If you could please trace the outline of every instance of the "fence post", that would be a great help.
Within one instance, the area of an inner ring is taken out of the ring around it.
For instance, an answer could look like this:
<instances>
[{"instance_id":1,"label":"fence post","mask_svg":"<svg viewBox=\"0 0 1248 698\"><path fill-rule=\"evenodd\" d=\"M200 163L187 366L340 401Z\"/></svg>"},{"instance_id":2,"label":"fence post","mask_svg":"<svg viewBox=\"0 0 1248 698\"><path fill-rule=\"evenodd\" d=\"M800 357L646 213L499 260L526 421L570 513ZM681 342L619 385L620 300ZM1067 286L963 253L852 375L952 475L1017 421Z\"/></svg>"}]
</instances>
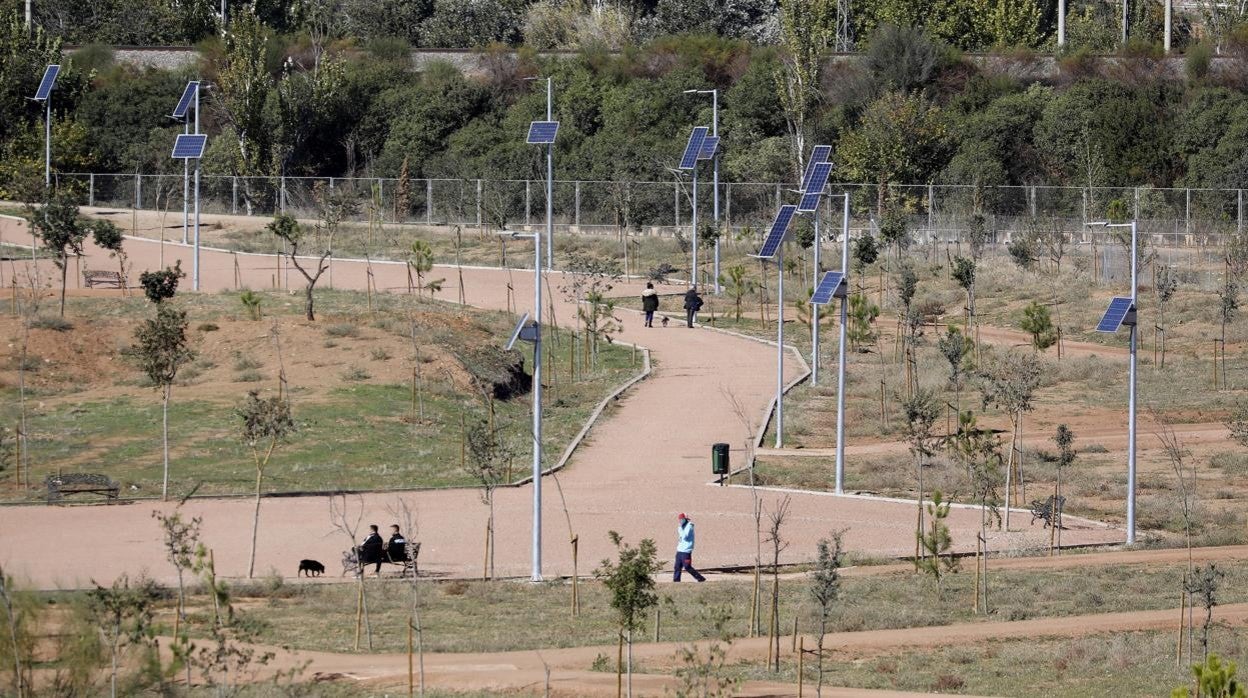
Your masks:
<instances>
[{"instance_id":1,"label":"fence post","mask_svg":"<svg viewBox=\"0 0 1248 698\"><path fill-rule=\"evenodd\" d=\"M1036 188L1033 184L1030 188L1030 207L1031 215L1034 219L1037 214L1037 195Z\"/></svg>"},{"instance_id":2,"label":"fence post","mask_svg":"<svg viewBox=\"0 0 1248 698\"><path fill-rule=\"evenodd\" d=\"M934 225L935 194L934 185L929 182L928 187L928 193L927 230L929 240L935 239L933 223Z\"/></svg>"},{"instance_id":3,"label":"fence post","mask_svg":"<svg viewBox=\"0 0 1248 698\"><path fill-rule=\"evenodd\" d=\"M237 176L232 176L232 189L231 210L231 214L237 214L238 183Z\"/></svg>"},{"instance_id":4,"label":"fence post","mask_svg":"<svg viewBox=\"0 0 1248 698\"><path fill-rule=\"evenodd\" d=\"M579 233L580 227L580 181L576 180L574 183L574 226Z\"/></svg>"},{"instance_id":5,"label":"fence post","mask_svg":"<svg viewBox=\"0 0 1248 698\"><path fill-rule=\"evenodd\" d=\"M1191 189L1187 188L1185 191L1185 233L1190 234L1191 226Z\"/></svg>"},{"instance_id":6,"label":"fence post","mask_svg":"<svg viewBox=\"0 0 1248 698\"><path fill-rule=\"evenodd\" d=\"M137 172L135 175L135 197L134 208L138 210L141 206L141 176Z\"/></svg>"},{"instance_id":7,"label":"fence post","mask_svg":"<svg viewBox=\"0 0 1248 698\"><path fill-rule=\"evenodd\" d=\"M1133 196L1134 200L1133 207L1133 219L1138 221L1140 216L1139 197L1139 186L1133 188Z\"/></svg>"},{"instance_id":8,"label":"fence post","mask_svg":"<svg viewBox=\"0 0 1248 698\"><path fill-rule=\"evenodd\" d=\"M527 226L531 225L531 181L527 179L525 181L525 225Z\"/></svg>"},{"instance_id":9,"label":"fence post","mask_svg":"<svg viewBox=\"0 0 1248 698\"><path fill-rule=\"evenodd\" d=\"M483 215L482 205L483 207L483 199L482 195L483 191L483 183L481 179L478 179L476 183L476 224L479 229L482 225Z\"/></svg>"},{"instance_id":10,"label":"fence post","mask_svg":"<svg viewBox=\"0 0 1248 698\"><path fill-rule=\"evenodd\" d=\"M432 179L426 179L426 225L432 225L433 221L433 192Z\"/></svg>"},{"instance_id":11,"label":"fence post","mask_svg":"<svg viewBox=\"0 0 1248 698\"><path fill-rule=\"evenodd\" d=\"M680 193L680 184L678 180L674 184L674 218L673 235L680 229L680 211L679 207Z\"/></svg>"},{"instance_id":12,"label":"fence post","mask_svg":"<svg viewBox=\"0 0 1248 698\"><path fill-rule=\"evenodd\" d=\"M279 199L278 204L281 212L286 213L287 196L286 198L286 180L284 176L281 176L279 182Z\"/></svg>"},{"instance_id":13,"label":"fence post","mask_svg":"<svg viewBox=\"0 0 1248 698\"><path fill-rule=\"evenodd\" d=\"M384 198L384 179L380 178L376 178L377 190L377 200L379 211L385 211Z\"/></svg>"},{"instance_id":14,"label":"fence post","mask_svg":"<svg viewBox=\"0 0 1248 698\"><path fill-rule=\"evenodd\" d=\"M88 206L94 206L94 198L95 178L95 174L91 173L89 176L89 193Z\"/></svg>"},{"instance_id":15,"label":"fence post","mask_svg":"<svg viewBox=\"0 0 1248 698\"><path fill-rule=\"evenodd\" d=\"M1087 228L1088 214L1088 188L1081 188L1081 198L1082 202L1081 206L1082 218L1082 229L1086 232Z\"/></svg>"},{"instance_id":16,"label":"fence post","mask_svg":"<svg viewBox=\"0 0 1248 698\"><path fill-rule=\"evenodd\" d=\"M328 184L329 188L331 191L335 189L335 178L333 177L329 177L329 181Z\"/></svg>"},{"instance_id":17,"label":"fence post","mask_svg":"<svg viewBox=\"0 0 1248 698\"><path fill-rule=\"evenodd\" d=\"M733 184L729 183L725 183L724 187L725 205L724 214L725 230L731 230L732 224L731 188Z\"/></svg>"},{"instance_id":18,"label":"fence post","mask_svg":"<svg viewBox=\"0 0 1248 698\"><path fill-rule=\"evenodd\" d=\"M775 207L778 211L782 203L781 191L781 187L778 182L775 186Z\"/></svg>"},{"instance_id":19,"label":"fence post","mask_svg":"<svg viewBox=\"0 0 1248 698\"><path fill-rule=\"evenodd\" d=\"M1237 233L1242 233L1244 217L1243 194L1243 189L1237 189Z\"/></svg>"}]
</instances>

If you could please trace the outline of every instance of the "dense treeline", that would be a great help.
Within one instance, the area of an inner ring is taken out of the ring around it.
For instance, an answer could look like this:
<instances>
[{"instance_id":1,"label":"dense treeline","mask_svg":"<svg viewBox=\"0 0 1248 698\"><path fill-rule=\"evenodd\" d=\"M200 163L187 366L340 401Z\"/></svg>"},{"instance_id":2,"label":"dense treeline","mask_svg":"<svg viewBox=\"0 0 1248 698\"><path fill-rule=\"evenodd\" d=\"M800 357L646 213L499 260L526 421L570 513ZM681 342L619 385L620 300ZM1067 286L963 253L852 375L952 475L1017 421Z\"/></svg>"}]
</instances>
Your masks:
<instances>
[{"instance_id":1,"label":"dense treeline","mask_svg":"<svg viewBox=\"0 0 1248 698\"><path fill-rule=\"evenodd\" d=\"M801 167L801 154L818 141L835 145L838 180L878 184L938 182L981 185L1174 186L1248 188L1248 32L1233 28L1221 37L1217 62L1209 44L1194 45L1180 61L1165 61L1154 47L1133 47L1124 58L1103 61L1080 51L1059 57L1056 70L1035 54L1011 52L990 60L968 60L927 28L881 24L862 42L860 58L829 58L835 38L835 1L783 3L777 47L697 34L662 38L614 52L591 48L560 58L539 57L532 49L485 48L484 74L467 76L445 63L411 71L406 42L379 39L354 48L327 32L281 33L262 11L239 10L223 37L203 41L199 65L180 72L143 69L113 63L109 50L87 46L68 59L54 95L54 169L63 172L173 172L182 169L167 156L178 126L167 117L187 78L199 77L213 86L204 96L202 123L211 137L205 172L259 177L359 175L420 178L541 178L540 152L522 142L527 123L544 114L544 92L525 77L553 75L560 132L555 174L559 179L666 180L691 125L711 122L711 103L707 97L682 93L689 88L719 88L724 174L729 181L792 181ZM30 101L44 64L58 59L62 40L39 27L27 32L16 13L0 19L0 196L33 198L42 184L42 110Z\"/></svg>"}]
</instances>

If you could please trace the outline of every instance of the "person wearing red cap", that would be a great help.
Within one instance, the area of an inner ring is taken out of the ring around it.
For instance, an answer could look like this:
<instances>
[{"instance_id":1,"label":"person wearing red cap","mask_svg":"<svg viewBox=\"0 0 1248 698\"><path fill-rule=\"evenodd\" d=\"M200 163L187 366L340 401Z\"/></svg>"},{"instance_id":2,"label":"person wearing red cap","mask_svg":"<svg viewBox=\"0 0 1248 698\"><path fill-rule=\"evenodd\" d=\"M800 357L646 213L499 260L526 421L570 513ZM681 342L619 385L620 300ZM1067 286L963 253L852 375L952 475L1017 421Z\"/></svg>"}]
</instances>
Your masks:
<instances>
[{"instance_id":1,"label":"person wearing red cap","mask_svg":"<svg viewBox=\"0 0 1248 698\"><path fill-rule=\"evenodd\" d=\"M673 581L681 582L682 571L686 571L699 582L704 582L705 578L692 565L692 555L695 541L694 526L692 520L687 517L685 513L680 513L678 517L678 538Z\"/></svg>"}]
</instances>

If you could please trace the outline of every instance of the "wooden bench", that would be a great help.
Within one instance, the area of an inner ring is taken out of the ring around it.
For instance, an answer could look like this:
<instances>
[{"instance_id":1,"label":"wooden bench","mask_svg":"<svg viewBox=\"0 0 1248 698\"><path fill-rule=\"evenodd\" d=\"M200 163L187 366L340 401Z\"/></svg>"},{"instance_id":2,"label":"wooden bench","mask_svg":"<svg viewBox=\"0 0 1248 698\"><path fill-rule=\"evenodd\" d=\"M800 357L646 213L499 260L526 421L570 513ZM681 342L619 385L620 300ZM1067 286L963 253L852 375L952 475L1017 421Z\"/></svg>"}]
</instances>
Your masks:
<instances>
[{"instance_id":1,"label":"wooden bench","mask_svg":"<svg viewBox=\"0 0 1248 698\"><path fill-rule=\"evenodd\" d=\"M110 503L118 498L120 489L119 485L106 475L87 473L71 473L69 474L48 475L45 479L48 504L55 504L61 502L65 496L76 494L103 494Z\"/></svg>"},{"instance_id":2,"label":"wooden bench","mask_svg":"<svg viewBox=\"0 0 1248 698\"><path fill-rule=\"evenodd\" d=\"M418 558L421 547L421 542L409 542L406 547L406 557L402 559L394 559L390 557L389 551L384 551L383 564L400 566L400 576L405 577L410 573L414 576L418 575ZM360 565L358 559L358 547L354 547L342 553L342 563L343 569L342 576L346 576L348 572L355 574L360 573ZM374 562L368 562L365 566L377 564Z\"/></svg>"},{"instance_id":3,"label":"wooden bench","mask_svg":"<svg viewBox=\"0 0 1248 698\"><path fill-rule=\"evenodd\" d=\"M87 288L93 288L97 286L120 289L125 287L125 279L119 271L93 270L88 269L83 271L84 283Z\"/></svg>"},{"instance_id":4,"label":"wooden bench","mask_svg":"<svg viewBox=\"0 0 1248 698\"><path fill-rule=\"evenodd\" d=\"M1044 528L1048 528L1055 525L1064 507L1065 500L1065 496L1057 497L1050 495L1046 500L1035 500L1031 501L1032 525L1038 518L1044 522Z\"/></svg>"}]
</instances>

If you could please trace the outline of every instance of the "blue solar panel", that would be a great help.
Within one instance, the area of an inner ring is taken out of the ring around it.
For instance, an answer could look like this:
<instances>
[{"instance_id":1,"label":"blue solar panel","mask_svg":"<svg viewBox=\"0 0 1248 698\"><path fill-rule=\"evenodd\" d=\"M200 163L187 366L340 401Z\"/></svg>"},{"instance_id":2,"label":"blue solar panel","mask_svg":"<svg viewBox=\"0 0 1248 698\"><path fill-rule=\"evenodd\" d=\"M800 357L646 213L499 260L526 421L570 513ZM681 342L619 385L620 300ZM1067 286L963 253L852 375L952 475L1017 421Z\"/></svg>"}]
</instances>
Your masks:
<instances>
[{"instance_id":1,"label":"blue solar panel","mask_svg":"<svg viewBox=\"0 0 1248 698\"><path fill-rule=\"evenodd\" d=\"M777 253L786 236L793 218L796 213L796 206L790 205L783 205L778 211L775 219L769 230L768 236L757 256L764 258L773 258Z\"/></svg>"},{"instance_id":2,"label":"blue solar panel","mask_svg":"<svg viewBox=\"0 0 1248 698\"><path fill-rule=\"evenodd\" d=\"M704 140L700 154L698 159L703 160L708 160L714 158L718 146L719 140L719 136L707 136Z\"/></svg>"},{"instance_id":3,"label":"blue solar panel","mask_svg":"<svg viewBox=\"0 0 1248 698\"><path fill-rule=\"evenodd\" d=\"M34 98L37 101L43 101L49 98L60 69L60 65L52 64L47 66Z\"/></svg>"},{"instance_id":4,"label":"blue solar panel","mask_svg":"<svg viewBox=\"0 0 1248 698\"><path fill-rule=\"evenodd\" d=\"M1106 311L1096 329L1099 332L1114 333L1119 329L1132 307L1132 299L1129 297L1114 297L1111 301Z\"/></svg>"},{"instance_id":5,"label":"blue solar panel","mask_svg":"<svg viewBox=\"0 0 1248 698\"><path fill-rule=\"evenodd\" d=\"M551 144L555 142L560 122L556 121L533 121L531 125L526 141L529 144Z\"/></svg>"},{"instance_id":6,"label":"blue solar panel","mask_svg":"<svg viewBox=\"0 0 1248 698\"><path fill-rule=\"evenodd\" d=\"M172 115L173 119L183 119L186 115L198 89L199 81L189 81Z\"/></svg>"},{"instance_id":7,"label":"blue solar panel","mask_svg":"<svg viewBox=\"0 0 1248 698\"><path fill-rule=\"evenodd\" d=\"M694 128L690 136L678 169L687 170L691 170L695 168L697 159L700 157L704 141L708 133L709 129L703 126L699 126Z\"/></svg>"},{"instance_id":8,"label":"blue solar panel","mask_svg":"<svg viewBox=\"0 0 1248 698\"><path fill-rule=\"evenodd\" d=\"M812 175L798 205L798 212L814 212L818 207L820 198L829 178L833 165L825 162L815 165Z\"/></svg>"},{"instance_id":9,"label":"blue solar panel","mask_svg":"<svg viewBox=\"0 0 1248 698\"><path fill-rule=\"evenodd\" d=\"M179 134L176 138L172 154L172 158L177 159L195 159L202 158L206 145L207 135L203 134Z\"/></svg>"},{"instance_id":10,"label":"blue solar panel","mask_svg":"<svg viewBox=\"0 0 1248 698\"><path fill-rule=\"evenodd\" d=\"M830 303L833 298L844 281L844 274L840 271L827 271L822 280L812 296L811 303L821 305Z\"/></svg>"},{"instance_id":11,"label":"blue solar panel","mask_svg":"<svg viewBox=\"0 0 1248 698\"><path fill-rule=\"evenodd\" d=\"M804 192L808 190L811 178L814 172L815 166L821 163L827 162L832 150L831 146L825 145L817 145L813 150L801 182L800 190Z\"/></svg>"}]
</instances>

